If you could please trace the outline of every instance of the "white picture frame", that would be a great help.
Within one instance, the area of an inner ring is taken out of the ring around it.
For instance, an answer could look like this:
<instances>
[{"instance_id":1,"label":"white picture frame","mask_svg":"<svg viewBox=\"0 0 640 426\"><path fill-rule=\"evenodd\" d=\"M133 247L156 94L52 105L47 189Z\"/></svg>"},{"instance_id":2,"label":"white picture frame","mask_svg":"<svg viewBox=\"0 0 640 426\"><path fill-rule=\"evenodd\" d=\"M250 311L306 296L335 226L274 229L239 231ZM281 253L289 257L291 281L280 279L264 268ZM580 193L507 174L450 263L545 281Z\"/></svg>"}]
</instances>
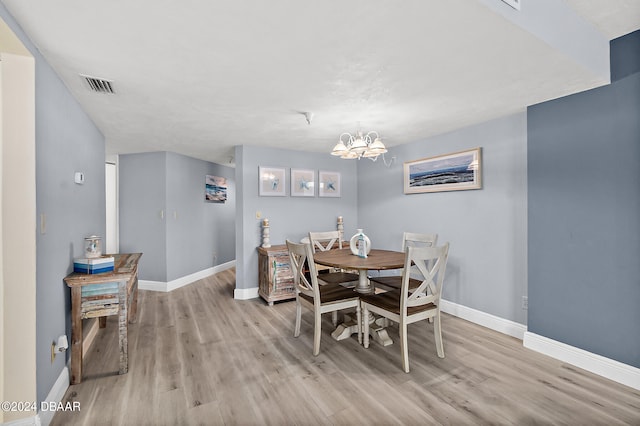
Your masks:
<instances>
[{"instance_id":1,"label":"white picture frame","mask_svg":"<svg viewBox=\"0 0 640 426\"><path fill-rule=\"evenodd\" d=\"M265 167L259 166L259 196L286 196L286 172L284 168Z\"/></svg>"},{"instance_id":2,"label":"white picture frame","mask_svg":"<svg viewBox=\"0 0 640 426\"><path fill-rule=\"evenodd\" d=\"M330 171L319 171L318 183L319 197L341 197L341 176L340 172Z\"/></svg>"},{"instance_id":3,"label":"white picture frame","mask_svg":"<svg viewBox=\"0 0 640 426\"><path fill-rule=\"evenodd\" d=\"M315 177L316 175L315 170L303 169L291 169L291 197L315 197L315 193L316 181Z\"/></svg>"},{"instance_id":4,"label":"white picture frame","mask_svg":"<svg viewBox=\"0 0 640 426\"><path fill-rule=\"evenodd\" d=\"M482 176L481 147L472 149L410 161L404 163L404 193L409 194L433 192L482 189Z\"/></svg>"}]
</instances>

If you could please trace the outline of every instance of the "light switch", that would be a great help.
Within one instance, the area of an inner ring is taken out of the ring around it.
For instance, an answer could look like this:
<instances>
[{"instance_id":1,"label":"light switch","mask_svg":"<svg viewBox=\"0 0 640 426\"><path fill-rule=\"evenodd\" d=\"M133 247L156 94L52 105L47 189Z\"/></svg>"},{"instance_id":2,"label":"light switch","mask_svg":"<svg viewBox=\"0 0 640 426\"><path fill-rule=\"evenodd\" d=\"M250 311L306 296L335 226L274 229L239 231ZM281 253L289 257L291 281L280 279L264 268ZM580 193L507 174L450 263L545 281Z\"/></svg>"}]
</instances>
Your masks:
<instances>
[{"instance_id":1,"label":"light switch","mask_svg":"<svg viewBox=\"0 0 640 426\"><path fill-rule=\"evenodd\" d=\"M76 184L84 184L85 177L83 172L75 172L74 180Z\"/></svg>"}]
</instances>

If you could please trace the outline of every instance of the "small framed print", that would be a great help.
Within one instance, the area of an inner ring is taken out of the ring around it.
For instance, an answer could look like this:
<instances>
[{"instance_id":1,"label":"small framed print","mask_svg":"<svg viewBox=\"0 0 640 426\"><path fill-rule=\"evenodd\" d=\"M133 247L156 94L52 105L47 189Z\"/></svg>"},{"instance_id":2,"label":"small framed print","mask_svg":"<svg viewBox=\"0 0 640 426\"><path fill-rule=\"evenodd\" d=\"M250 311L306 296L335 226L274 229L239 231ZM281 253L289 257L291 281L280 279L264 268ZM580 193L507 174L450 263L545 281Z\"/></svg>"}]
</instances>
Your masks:
<instances>
[{"instance_id":1,"label":"small framed print","mask_svg":"<svg viewBox=\"0 0 640 426\"><path fill-rule=\"evenodd\" d=\"M315 170L297 169L291 169L291 196L310 197L315 197Z\"/></svg>"},{"instance_id":2,"label":"small framed print","mask_svg":"<svg viewBox=\"0 0 640 426\"><path fill-rule=\"evenodd\" d=\"M339 172L325 171L319 171L319 197L341 197L341 183L340 178L341 176Z\"/></svg>"},{"instance_id":3,"label":"small framed print","mask_svg":"<svg viewBox=\"0 0 640 426\"><path fill-rule=\"evenodd\" d=\"M284 168L263 167L259 167L259 196L286 196L286 176Z\"/></svg>"},{"instance_id":4,"label":"small framed print","mask_svg":"<svg viewBox=\"0 0 640 426\"><path fill-rule=\"evenodd\" d=\"M217 203L225 203L227 199L227 185L226 178L222 177L214 176L210 175L206 175L205 182L205 201Z\"/></svg>"}]
</instances>

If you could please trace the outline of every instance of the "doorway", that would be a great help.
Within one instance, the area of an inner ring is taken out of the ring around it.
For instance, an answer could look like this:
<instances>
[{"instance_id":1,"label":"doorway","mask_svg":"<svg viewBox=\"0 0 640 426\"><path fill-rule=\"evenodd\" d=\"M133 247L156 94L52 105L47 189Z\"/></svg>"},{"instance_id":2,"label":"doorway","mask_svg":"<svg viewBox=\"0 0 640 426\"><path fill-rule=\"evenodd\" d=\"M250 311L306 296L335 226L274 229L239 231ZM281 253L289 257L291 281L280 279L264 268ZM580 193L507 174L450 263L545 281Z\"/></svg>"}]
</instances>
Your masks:
<instances>
[{"instance_id":1,"label":"doorway","mask_svg":"<svg viewBox=\"0 0 640 426\"><path fill-rule=\"evenodd\" d=\"M105 162L105 182L106 206L105 251L107 253L119 253L119 246L118 213L118 197L117 166L117 162Z\"/></svg>"}]
</instances>

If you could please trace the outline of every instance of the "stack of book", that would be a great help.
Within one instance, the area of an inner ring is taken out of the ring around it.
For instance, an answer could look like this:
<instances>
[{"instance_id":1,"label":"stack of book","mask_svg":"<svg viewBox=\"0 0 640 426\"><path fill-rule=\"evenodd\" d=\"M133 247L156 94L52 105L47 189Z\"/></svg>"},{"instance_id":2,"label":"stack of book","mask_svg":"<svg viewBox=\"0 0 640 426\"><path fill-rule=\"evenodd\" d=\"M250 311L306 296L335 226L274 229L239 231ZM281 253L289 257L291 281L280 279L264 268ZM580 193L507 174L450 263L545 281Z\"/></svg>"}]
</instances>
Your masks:
<instances>
[{"instance_id":1,"label":"stack of book","mask_svg":"<svg viewBox=\"0 0 640 426\"><path fill-rule=\"evenodd\" d=\"M80 273L93 274L109 272L114 270L114 257L110 256L103 256L105 257L91 258L82 258L74 259L74 272Z\"/></svg>"}]
</instances>

